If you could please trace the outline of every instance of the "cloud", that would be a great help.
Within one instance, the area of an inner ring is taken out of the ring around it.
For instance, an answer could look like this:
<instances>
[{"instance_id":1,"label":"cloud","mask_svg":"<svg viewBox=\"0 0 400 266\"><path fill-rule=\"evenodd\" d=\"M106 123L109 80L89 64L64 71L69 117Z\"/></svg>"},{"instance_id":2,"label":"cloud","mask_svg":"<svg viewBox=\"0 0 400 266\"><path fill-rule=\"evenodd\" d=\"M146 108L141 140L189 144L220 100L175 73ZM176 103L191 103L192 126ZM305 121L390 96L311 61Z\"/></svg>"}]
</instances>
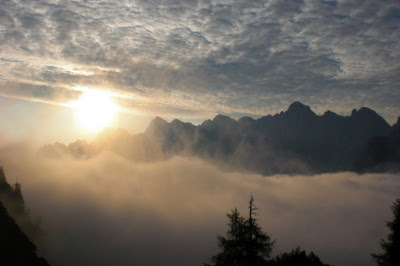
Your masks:
<instances>
[{"instance_id":1,"label":"cloud","mask_svg":"<svg viewBox=\"0 0 400 266\"><path fill-rule=\"evenodd\" d=\"M196 159L175 157L169 160L155 163L133 163L111 153L104 153L90 160L50 159L41 158L26 144L4 144L0 150L0 161L4 165L9 182L16 180L21 183L26 203L33 215L40 215L48 234L42 252L52 265L198 265L206 261L217 252L216 234L224 234L226 221L225 213L236 206L245 215L250 194L254 194L262 228L277 240L274 253L290 250L298 245L307 250L313 250L326 262L336 265L372 265L369 253L378 250L380 238L385 236L385 220L389 220L391 215L390 205L400 190L399 176L385 174L356 175L352 173L344 173L309 176L287 176L283 175L270 177L222 171L207 163Z\"/></svg>"},{"instance_id":2,"label":"cloud","mask_svg":"<svg viewBox=\"0 0 400 266\"><path fill-rule=\"evenodd\" d=\"M50 83L55 79L62 83L86 86L99 84L110 89L119 90L135 95L139 91L149 106L163 105L171 116L180 117L185 115L185 107L180 111L173 110L177 102L183 107L191 106L198 119L209 118L202 108L218 113L230 114L235 112L246 113L256 116L282 110L296 99L314 106L322 112L327 108L342 114L349 112L353 107L370 106L393 123L400 110L394 99L398 99L399 45L400 23L399 16L400 4L396 1L377 2L373 1L289 1L284 6L278 1L169 1L87 1L59 2L36 0L28 2L1 1L0 10L2 19L0 35L0 56L8 60L23 59L29 69L36 68L34 62L57 61L56 67L61 68L65 65L76 65L89 72L98 69L93 75L88 76L77 73L70 75L50 69L42 69L29 79ZM0 74L10 81L20 82L12 67Z\"/></svg>"}]
</instances>

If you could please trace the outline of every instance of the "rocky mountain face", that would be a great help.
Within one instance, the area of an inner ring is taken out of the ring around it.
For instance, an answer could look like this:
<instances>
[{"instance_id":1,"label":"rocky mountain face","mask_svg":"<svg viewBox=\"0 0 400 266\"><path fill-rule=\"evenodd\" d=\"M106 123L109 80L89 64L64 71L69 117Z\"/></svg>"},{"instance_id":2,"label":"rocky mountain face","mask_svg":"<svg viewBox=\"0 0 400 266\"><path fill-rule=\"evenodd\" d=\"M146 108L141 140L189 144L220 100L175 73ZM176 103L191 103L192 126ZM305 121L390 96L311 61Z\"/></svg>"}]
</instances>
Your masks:
<instances>
[{"instance_id":1,"label":"rocky mountain face","mask_svg":"<svg viewBox=\"0 0 400 266\"><path fill-rule=\"evenodd\" d=\"M40 225L32 220L25 206L20 184L17 183L12 186L7 182L3 167L0 166L0 265L9 266L23 266L27 265L38 266L44 266L49 264L44 259L37 256L36 253L36 247L30 239L38 237L43 232L40 227Z\"/></svg>"},{"instance_id":2,"label":"rocky mountain face","mask_svg":"<svg viewBox=\"0 0 400 266\"><path fill-rule=\"evenodd\" d=\"M354 166L354 170L360 172L367 172L400 171L400 118L399 116L397 123L393 125L390 134L387 136L375 136L369 139L363 150L361 154L357 160Z\"/></svg>"},{"instance_id":3,"label":"rocky mountain face","mask_svg":"<svg viewBox=\"0 0 400 266\"><path fill-rule=\"evenodd\" d=\"M295 101L286 111L278 114L265 116L258 119L247 117L235 120L223 115L218 115L212 120L207 120L198 126L176 120L169 123L158 116L150 124L144 134L131 135L124 130L107 130L102 133L91 143L76 142L67 146L60 144L51 145L43 148L46 153L50 153L56 150L63 150L76 157L89 157L105 150L111 150L133 160L153 161L165 159L175 155L186 156L196 156L230 169L253 172L268 175L279 173L292 174L303 174L351 170L353 166L369 139L375 136L382 137L389 136L392 129L388 123L374 111L365 107L358 110L353 110L350 116L341 116L329 111L320 116L315 114L310 107Z\"/></svg>"},{"instance_id":4,"label":"rocky mountain face","mask_svg":"<svg viewBox=\"0 0 400 266\"><path fill-rule=\"evenodd\" d=\"M7 211L1 202L0 203L0 265L7 266L24 266L28 265L33 266L47 266L49 265L46 260L36 255L36 247L19 227L16 223L14 219L10 217Z\"/></svg>"},{"instance_id":5,"label":"rocky mountain face","mask_svg":"<svg viewBox=\"0 0 400 266\"><path fill-rule=\"evenodd\" d=\"M4 206L7 210L9 214L13 217L21 229L34 241L39 240L43 236L43 232L41 228L39 220L32 218L28 209L26 208L24 199L22 194L21 185L18 183L11 185L7 182L3 167L0 165L0 201Z\"/></svg>"}]
</instances>

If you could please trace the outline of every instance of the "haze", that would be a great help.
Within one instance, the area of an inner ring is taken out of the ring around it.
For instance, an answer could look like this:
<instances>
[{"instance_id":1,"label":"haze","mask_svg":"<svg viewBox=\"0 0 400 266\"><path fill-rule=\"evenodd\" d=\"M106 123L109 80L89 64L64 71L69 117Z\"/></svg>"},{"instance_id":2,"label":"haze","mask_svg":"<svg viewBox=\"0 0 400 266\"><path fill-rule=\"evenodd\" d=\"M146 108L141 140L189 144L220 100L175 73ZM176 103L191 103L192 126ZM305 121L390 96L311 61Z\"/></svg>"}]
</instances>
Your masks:
<instances>
[{"instance_id":1,"label":"haze","mask_svg":"<svg viewBox=\"0 0 400 266\"><path fill-rule=\"evenodd\" d=\"M330 174L310 176L288 176L282 175L267 177L257 175L223 172L215 167L200 160L177 157L157 163L133 163L115 154L103 153L95 158L87 160L41 158L24 143L1 147L0 154L10 182L16 180L23 184L23 194L32 214L40 216L47 233L42 253L52 265L200 265L216 252L216 234L224 234L226 221L225 213L236 206L245 213L249 195L253 193L259 210L261 225L277 242L274 253L286 251L298 246L316 252L323 260L335 265L373 265L369 253L378 250L379 239L385 234L384 220L389 219L391 214L389 206L400 190L400 176L387 174L358 175L351 173Z\"/></svg>"},{"instance_id":2,"label":"haze","mask_svg":"<svg viewBox=\"0 0 400 266\"><path fill-rule=\"evenodd\" d=\"M400 1L323 0L258 1L246 0L123 0L81 0L71 1L49 0L0 0L0 164L4 169L9 183L20 182L25 202L33 217L40 217L47 236L38 244L39 252L53 266L90 265L201 265L218 251L216 236L226 232L226 213L236 207L244 215L250 195L254 195L262 228L276 241L273 255L298 247L314 252L326 263L336 265L374 265L369 253L379 251L379 240L386 235L385 221L391 218L390 205L400 192L400 79Z\"/></svg>"}]
</instances>

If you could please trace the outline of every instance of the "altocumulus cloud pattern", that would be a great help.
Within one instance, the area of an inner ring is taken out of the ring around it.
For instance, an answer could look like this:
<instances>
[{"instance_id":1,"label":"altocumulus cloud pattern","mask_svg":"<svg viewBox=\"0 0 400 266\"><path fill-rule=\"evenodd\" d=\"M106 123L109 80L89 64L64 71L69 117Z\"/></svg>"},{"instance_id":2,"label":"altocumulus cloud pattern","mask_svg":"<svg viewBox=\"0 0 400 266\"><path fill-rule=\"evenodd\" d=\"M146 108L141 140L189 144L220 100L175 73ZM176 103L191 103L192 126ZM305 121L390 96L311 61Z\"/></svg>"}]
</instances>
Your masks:
<instances>
[{"instance_id":1,"label":"altocumulus cloud pattern","mask_svg":"<svg viewBox=\"0 0 400 266\"><path fill-rule=\"evenodd\" d=\"M255 116L280 111L296 99L321 110L331 109L342 114L354 107L369 106L384 116L390 123L394 122L398 113L400 56L400 1L248 1L157 0L153 1L57 1L48 0L22 1L3 0L0 4L0 95L59 104L77 99L81 95L80 86L103 88L113 91L127 110L153 114L201 119L220 113L236 116L250 115Z\"/></svg>"}]
</instances>

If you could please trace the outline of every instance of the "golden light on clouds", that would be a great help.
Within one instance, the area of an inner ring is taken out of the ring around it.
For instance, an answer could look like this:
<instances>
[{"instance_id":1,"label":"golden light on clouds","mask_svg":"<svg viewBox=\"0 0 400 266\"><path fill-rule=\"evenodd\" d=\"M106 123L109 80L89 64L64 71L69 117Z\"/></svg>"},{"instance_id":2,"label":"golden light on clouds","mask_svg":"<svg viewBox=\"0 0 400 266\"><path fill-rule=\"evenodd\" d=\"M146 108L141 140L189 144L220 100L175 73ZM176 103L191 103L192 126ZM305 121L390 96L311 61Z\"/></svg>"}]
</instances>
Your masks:
<instances>
[{"instance_id":1,"label":"golden light on clouds","mask_svg":"<svg viewBox=\"0 0 400 266\"><path fill-rule=\"evenodd\" d=\"M91 90L87 89L81 97L75 102L72 105L75 111L76 116L83 128L90 131L98 131L108 126L110 126L115 118L116 113L118 109L116 105L110 96L104 92L96 90Z\"/></svg>"}]
</instances>

